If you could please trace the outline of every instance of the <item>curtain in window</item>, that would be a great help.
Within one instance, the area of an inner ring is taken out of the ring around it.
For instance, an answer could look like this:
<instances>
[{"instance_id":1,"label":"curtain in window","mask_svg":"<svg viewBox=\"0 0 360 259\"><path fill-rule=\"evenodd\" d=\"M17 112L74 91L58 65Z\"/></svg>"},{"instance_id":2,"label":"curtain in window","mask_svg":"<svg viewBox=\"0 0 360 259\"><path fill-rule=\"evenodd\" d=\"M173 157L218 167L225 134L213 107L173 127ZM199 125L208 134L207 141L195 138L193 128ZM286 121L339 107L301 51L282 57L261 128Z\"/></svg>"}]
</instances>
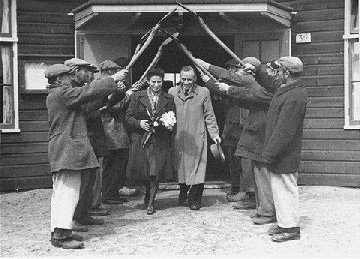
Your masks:
<instances>
[{"instance_id":1,"label":"curtain in window","mask_svg":"<svg viewBox=\"0 0 360 259\"><path fill-rule=\"evenodd\" d=\"M12 101L12 83L11 62L11 48L8 46L1 46L1 54L2 76L2 83L3 85L2 90L3 96L2 94L3 102L3 123L12 123L12 109L13 105Z\"/></svg>"},{"instance_id":2,"label":"curtain in window","mask_svg":"<svg viewBox=\"0 0 360 259\"><path fill-rule=\"evenodd\" d=\"M10 31L10 9L9 0L0 0L0 10L2 10L0 14L1 16L1 33L9 33Z\"/></svg>"}]
</instances>

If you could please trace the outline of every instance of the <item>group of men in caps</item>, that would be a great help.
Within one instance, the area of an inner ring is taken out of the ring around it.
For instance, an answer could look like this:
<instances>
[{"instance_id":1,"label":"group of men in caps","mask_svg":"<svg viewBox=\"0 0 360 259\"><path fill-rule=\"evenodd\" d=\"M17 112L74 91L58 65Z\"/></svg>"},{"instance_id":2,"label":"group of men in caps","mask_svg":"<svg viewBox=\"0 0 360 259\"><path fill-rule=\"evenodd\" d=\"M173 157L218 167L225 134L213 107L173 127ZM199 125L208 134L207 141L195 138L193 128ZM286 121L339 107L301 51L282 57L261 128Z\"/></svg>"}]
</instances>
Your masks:
<instances>
[{"instance_id":1,"label":"group of men in caps","mask_svg":"<svg viewBox=\"0 0 360 259\"><path fill-rule=\"evenodd\" d=\"M261 68L261 62L252 56L243 59L243 66L234 60L228 63L228 69L220 68L197 58L197 64L205 68L213 75L219 78L222 82L215 82L207 76L203 74L203 80L212 93L230 100L238 106L248 110L248 114L242 126L238 142L232 156L227 157L232 165L234 157L241 160L240 165L241 169L234 167L230 168L230 173L235 175L240 173L240 188L234 188L234 192L227 195L228 201L236 201L234 208L243 210L256 209L250 216L254 224L260 225L273 223L277 223L269 228L268 232L273 241L280 242L296 239L300 239L299 214L299 196L297 184L298 170L300 163L301 144L307 100L307 93L300 77L304 65L298 57L283 57L268 63L266 71Z\"/></svg>"},{"instance_id":2,"label":"group of men in caps","mask_svg":"<svg viewBox=\"0 0 360 259\"><path fill-rule=\"evenodd\" d=\"M231 102L231 108L228 112L226 123L244 123L233 131L236 145L232 144L226 154L233 180L232 185L233 192L227 195L228 201L236 201L234 209L256 209L250 216L254 224L263 224L278 223L271 226L268 232L273 241L281 242L300 238L299 217L299 197L297 185L298 169L300 162L301 142L307 97L305 87L300 77L303 67L301 60L295 57L283 57L278 60L268 63L266 72L261 67L261 62L253 56L243 59L242 65L233 60L226 63L227 69L212 65L200 59L196 59L197 65L205 68L222 82L216 82L202 74L202 80L211 93ZM92 199L101 193L109 203L119 201L119 171L124 171L127 161L128 139L121 123L127 100L132 93L124 85L128 71L119 67L113 61L106 61L100 64L101 78L94 80L95 66L83 60L73 58L62 64L53 65L46 70L45 75L49 83L49 93L46 101L50 125L49 134L49 158L53 180L53 193L51 201L51 242L55 247L70 248L83 248L82 237L72 231L86 231L85 225L103 224L103 221L89 216L104 213L99 202L91 212ZM107 137L105 125L114 123L114 117L120 126L117 139ZM98 111L111 95L114 105L106 116ZM232 120L230 116L238 116L242 112L240 108L245 109L248 115L240 120ZM97 172L100 157L103 157L103 176ZM98 140L98 130L104 131L105 141ZM103 187L98 183L102 177ZM100 145L106 143L105 148Z\"/></svg>"}]
</instances>

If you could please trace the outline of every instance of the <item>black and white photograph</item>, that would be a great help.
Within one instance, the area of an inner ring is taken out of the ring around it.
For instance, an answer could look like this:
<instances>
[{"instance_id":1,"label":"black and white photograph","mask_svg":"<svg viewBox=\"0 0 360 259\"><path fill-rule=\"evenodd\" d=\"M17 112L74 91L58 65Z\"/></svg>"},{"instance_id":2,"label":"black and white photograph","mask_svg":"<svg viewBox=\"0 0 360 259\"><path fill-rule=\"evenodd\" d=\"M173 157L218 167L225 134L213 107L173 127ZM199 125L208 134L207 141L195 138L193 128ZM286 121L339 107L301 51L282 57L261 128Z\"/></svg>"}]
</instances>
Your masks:
<instances>
[{"instance_id":1,"label":"black and white photograph","mask_svg":"<svg viewBox=\"0 0 360 259\"><path fill-rule=\"evenodd\" d=\"M189 258L193 257L248 258L360 258L360 0L0 0L0 258L103 257L128 258Z\"/></svg>"}]
</instances>

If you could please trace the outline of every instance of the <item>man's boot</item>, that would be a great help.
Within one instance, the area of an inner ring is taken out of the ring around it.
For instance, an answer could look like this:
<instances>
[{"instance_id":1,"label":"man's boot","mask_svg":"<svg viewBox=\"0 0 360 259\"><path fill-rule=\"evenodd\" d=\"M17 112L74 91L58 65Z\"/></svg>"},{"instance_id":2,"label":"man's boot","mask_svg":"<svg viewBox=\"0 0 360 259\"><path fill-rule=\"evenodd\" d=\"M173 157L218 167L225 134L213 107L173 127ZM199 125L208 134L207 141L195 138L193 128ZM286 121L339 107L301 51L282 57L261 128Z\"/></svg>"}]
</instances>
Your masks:
<instances>
[{"instance_id":1,"label":"man's boot","mask_svg":"<svg viewBox=\"0 0 360 259\"><path fill-rule=\"evenodd\" d=\"M180 188L179 199L178 197L179 205L180 206L187 206L188 194L188 192L190 188L190 186L185 184L186 183L179 183Z\"/></svg>"}]
</instances>

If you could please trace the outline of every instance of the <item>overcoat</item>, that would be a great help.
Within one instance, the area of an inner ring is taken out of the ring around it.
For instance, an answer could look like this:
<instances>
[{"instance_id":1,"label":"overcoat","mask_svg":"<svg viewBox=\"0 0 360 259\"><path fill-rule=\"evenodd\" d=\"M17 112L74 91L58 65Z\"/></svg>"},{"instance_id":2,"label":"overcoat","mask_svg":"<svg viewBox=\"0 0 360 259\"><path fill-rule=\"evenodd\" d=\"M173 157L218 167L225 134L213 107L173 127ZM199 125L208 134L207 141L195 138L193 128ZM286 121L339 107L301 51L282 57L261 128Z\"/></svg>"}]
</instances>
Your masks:
<instances>
[{"instance_id":1,"label":"overcoat","mask_svg":"<svg viewBox=\"0 0 360 259\"><path fill-rule=\"evenodd\" d=\"M233 85L229 89L227 93L220 92L219 94L228 97L234 101L241 107L249 110L248 116L244 124L239 140L237 144L237 148L235 152L235 156L240 157L244 157L252 160L261 162L263 161L262 154L265 138L266 116L273 94L263 87L250 75L238 75L235 73L231 73L225 69L215 66L210 66L209 71L214 75ZM215 88L213 80L209 80L206 85L211 89Z\"/></svg>"},{"instance_id":2,"label":"overcoat","mask_svg":"<svg viewBox=\"0 0 360 259\"><path fill-rule=\"evenodd\" d=\"M117 88L115 82L112 78L108 78L94 81L88 85L81 87L74 87L66 85L53 84L49 86L49 92L46 101L48 112L48 118L50 126L49 131L49 139L48 152L51 172L56 172L63 169L78 170L100 167L87 135L87 130L84 104L85 104L98 98L102 98L114 92Z\"/></svg>"},{"instance_id":3,"label":"overcoat","mask_svg":"<svg viewBox=\"0 0 360 259\"><path fill-rule=\"evenodd\" d=\"M204 183L207 163L207 130L211 138L219 137L219 130L214 113L209 91L207 88L194 85L188 96L185 95L180 85L169 89L169 93L174 96L175 106L176 104L177 124L174 139L174 151L173 155L174 161L174 169L178 176L178 182L192 185Z\"/></svg>"},{"instance_id":4,"label":"overcoat","mask_svg":"<svg viewBox=\"0 0 360 259\"><path fill-rule=\"evenodd\" d=\"M171 163L170 149L171 141L171 131L162 126L158 126L143 149L141 146L142 142L141 141L146 131L141 128L140 123L141 120L151 120L148 112L153 115L150 101L146 90L143 90L130 95L130 103L125 115L125 122L130 134L130 142L129 159L126 173L128 178L135 180L149 180L149 176L155 176L159 178L166 178L170 180L172 177L171 170L168 170ZM162 91L159 97L158 103L156 107L156 114L160 116L165 113L171 111L175 112L175 106L173 98L171 95Z\"/></svg>"},{"instance_id":5,"label":"overcoat","mask_svg":"<svg viewBox=\"0 0 360 259\"><path fill-rule=\"evenodd\" d=\"M263 154L264 159L270 164L269 168L273 173L284 174L291 174L297 172L300 164L300 159L302 142L303 126L306 111L307 99L307 95L305 87L301 79L300 79L279 88L276 92L271 102L266 121L266 133L265 144Z\"/></svg>"}]
</instances>

